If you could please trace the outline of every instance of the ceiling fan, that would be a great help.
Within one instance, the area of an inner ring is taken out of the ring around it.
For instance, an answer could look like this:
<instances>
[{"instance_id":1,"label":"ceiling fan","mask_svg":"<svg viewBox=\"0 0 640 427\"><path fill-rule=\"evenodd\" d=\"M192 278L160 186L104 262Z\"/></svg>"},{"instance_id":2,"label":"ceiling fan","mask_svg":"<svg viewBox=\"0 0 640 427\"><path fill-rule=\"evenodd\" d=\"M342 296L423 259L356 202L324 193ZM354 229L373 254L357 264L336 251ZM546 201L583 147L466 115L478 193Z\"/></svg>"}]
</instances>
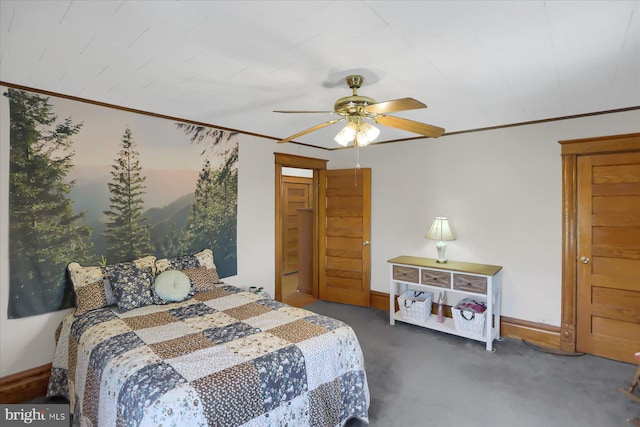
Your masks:
<instances>
[{"instance_id":1,"label":"ceiling fan","mask_svg":"<svg viewBox=\"0 0 640 427\"><path fill-rule=\"evenodd\" d=\"M333 111L313 111L279 110L273 111L280 113L326 113L339 115L340 117L317 125L297 133L277 142L286 143L304 135L342 121L347 120L347 124L336 136L333 140L346 147L353 141L354 147L361 147L369 144L378 136L380 131L365 120L430 137L437 138L443 134L445 129L435 126L411 120L387 115L387 113L416 109L427 108L425 104L412 98L404 98L381 102L377 102L369 97L357 95L357 91L361 86L364 80L362 75L349 75L346 79L346 83L353 91L352 95L338 99L335 103Z\"/></svg>"}]
</instances>

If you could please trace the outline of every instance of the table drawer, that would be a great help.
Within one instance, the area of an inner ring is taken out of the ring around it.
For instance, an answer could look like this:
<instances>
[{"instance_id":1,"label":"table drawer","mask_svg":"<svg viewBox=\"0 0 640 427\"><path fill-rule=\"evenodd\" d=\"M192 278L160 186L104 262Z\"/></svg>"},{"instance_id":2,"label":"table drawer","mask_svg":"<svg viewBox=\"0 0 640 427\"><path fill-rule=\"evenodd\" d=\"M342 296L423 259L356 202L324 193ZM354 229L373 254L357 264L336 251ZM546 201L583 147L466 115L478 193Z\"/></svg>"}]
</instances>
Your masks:
<instances>
[{"instance_id":1,"label":"table drawer","mask_svg":"<svg viewBox=\"0 0 640 427\"><path fill-rule=\"evenodd\" d=\"M457 290L483 294L487 294L487 277L482 277L459 274L454 274L454 281L453 288Z\"/></svg>"},{"instance_id":2,"label":"table drawer","mask_svg":"<svg viewBox=\"0 0 640 427\"><path fill-rule=\"evenodd\" d=\"M416 268L394 265L393 268L393 279L396 280L415 283L419 283L419 270L420 269Z\"/></svg>"},{"instance_id":3,"label":"table drawer","mask_svg":"<svg viewBox=\"0 0 640 427\"><path fill-rule=\"evenodd\" d=\"M451 273L447 272L434 271L426 270L421 270L421 283L424 285L434 286L444 288L450 288L451 278Z\"/></svg>"}]
</instances>

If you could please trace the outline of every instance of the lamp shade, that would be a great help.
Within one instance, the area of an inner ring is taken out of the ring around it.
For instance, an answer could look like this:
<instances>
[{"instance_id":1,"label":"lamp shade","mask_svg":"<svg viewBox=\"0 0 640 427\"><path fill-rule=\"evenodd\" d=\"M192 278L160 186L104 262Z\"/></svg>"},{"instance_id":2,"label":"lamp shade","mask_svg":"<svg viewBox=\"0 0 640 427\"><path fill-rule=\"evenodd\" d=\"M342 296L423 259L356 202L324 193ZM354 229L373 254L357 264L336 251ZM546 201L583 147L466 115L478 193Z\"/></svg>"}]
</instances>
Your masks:
<instances>
[{"instance_id":1,"label":"lamp shade","mask_svg":"<svg viewBox=\"0 0 640 427\"><path fill-rule=\"evenodd\" d=\"M449 223L447 217L435 217L431 226L426 236L426 238L438 241L449 241L456 240L450 228Z\"/></svg>"}]
</instances>

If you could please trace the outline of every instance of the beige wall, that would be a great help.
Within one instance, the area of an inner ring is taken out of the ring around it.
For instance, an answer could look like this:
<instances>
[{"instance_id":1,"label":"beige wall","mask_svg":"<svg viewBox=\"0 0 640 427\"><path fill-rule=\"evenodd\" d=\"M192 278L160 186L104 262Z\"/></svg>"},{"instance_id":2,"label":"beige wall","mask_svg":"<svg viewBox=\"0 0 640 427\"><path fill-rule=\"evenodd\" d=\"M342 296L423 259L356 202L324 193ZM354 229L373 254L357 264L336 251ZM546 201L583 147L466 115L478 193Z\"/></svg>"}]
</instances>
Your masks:
<instances>
[{"instance_id":1,"label":"beige wall","mask_svg":"<svg viewBox=\"0 0 640 427\"><path fill-rule=\"evenodd\" d=\"M388 269L386 260L399 254L435 257L435 243L423 238L434 215L449 215L458 240L450 242L447 254L450 259L504 265L503 315L558 326L560 317L561 217L561 166L558 140L636 132L640 131L640 111L630 112L506 129L369 147L361 151L361 166L372 168L372 290L388 292ZM334 151L316 150L291 144L278 146L275 141L241 135L239 139L238 275L224 280L240 286L260 285L274 295L274 150L304 156L330 159L329 168L352 168L354 159L351 150ZM66 311L14 320L7 320L8 276L8 143L9 136L7 98L0 98L0 377L51 362L53 352L55 330Z\"/></svg>"},{"instance_id":2,"label":"beige wall","mask_svg":"<svg viewBox=\"0 0 640 427\"><path fill-rule=\"evenodd\" d=\"M561 182L561 140L640 132L640 111L629 112L473 133L374 146L361 150L360 166L372 168L372 225L371 240L372 262L371 289L388 293L388 259L401 255L437 257L435 242L424 238L434 216L448 216L457 240L447 244L447 258L455 260L504 266L503 279L502 314L509 317L559 326L561 313L561 253L562 249ZM354 167L352 149L333 156L331 168Z\"/></svg>"},{"instance_id":3,"label":"beige wall","mask_svg":"<svg viewBox=\"0 0 640 427\"><path fill-rule=\"evenodd\" d=\"M277 145L275 141L241 135L240 142L238 188L238 274L230 278L224 278L226 282L243 287L252 286L262 286L273 297L275 288L275 224L275 159L274 152L282 152L301 156L325 159L330 159L331 152L288 144Z\"/></svg>"}]
</instances>

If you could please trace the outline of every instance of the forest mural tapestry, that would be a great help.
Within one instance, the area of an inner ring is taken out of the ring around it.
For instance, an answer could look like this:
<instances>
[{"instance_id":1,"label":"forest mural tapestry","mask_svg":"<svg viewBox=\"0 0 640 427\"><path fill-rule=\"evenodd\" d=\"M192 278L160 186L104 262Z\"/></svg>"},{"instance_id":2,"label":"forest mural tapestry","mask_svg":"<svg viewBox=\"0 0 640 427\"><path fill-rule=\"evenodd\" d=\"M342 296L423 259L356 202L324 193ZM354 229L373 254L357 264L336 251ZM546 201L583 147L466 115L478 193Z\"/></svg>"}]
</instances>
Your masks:
<instances>
[{"instance_id":1,"label":"forest mural tapestry","mask_svg":"<svg viewBox=\"0 0 640 427\"><path fill-rule=\"evenodd\" d=\"M9 195L9 248L10 284L8 318L19 318L64 309L74 305L73 292L65 278L66 266L73 261L86 265L106 265L150 255L165 257L194 253L206 248L212 248L220 278L236 275L237 185L238 142L236 133L205 126L169 120L73 100L9 88L5 93L9 103L10 122Z\"/></svg>"}]
</instances>

